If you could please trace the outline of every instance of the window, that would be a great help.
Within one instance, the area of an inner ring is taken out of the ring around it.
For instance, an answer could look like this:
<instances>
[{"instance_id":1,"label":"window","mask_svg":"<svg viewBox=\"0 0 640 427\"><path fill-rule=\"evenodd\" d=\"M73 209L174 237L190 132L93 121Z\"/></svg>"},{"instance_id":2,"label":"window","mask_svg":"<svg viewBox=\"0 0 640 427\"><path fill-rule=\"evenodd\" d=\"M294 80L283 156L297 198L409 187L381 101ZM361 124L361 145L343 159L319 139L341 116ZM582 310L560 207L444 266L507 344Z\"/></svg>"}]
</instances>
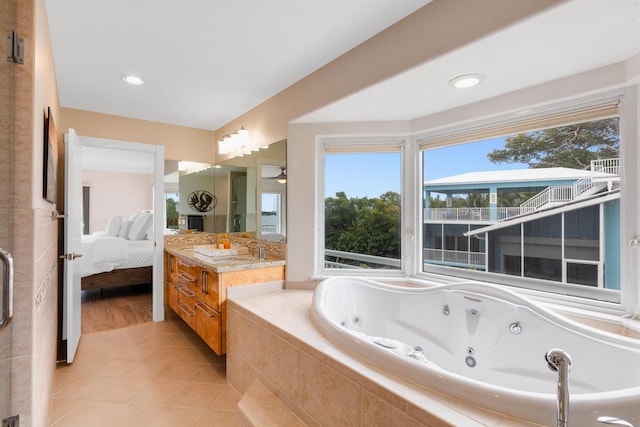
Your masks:
<instances>
[{"instance_id":1,"label":"window","mask_svg":"<svg viewBox=\"0 0 640 427\"><path fill-rule=\"evenodd\" d=\"M282 234L283 230L282 221L283 223L282 194L280 193L262 193L261 200L261 227L262 227L261 231L263 236L267 234Z\"/></svg>"},{"instance_id":2,"label":"window","mask_svg":"<svg viewBox=\"0 0 640 427\"><path fill-rule=\"evenodd\" d=\"M400 143L381 142L365 144L324 144L323 162L324 172L324 253L323 268L324 272L369 269L393 271L401 271L401 206L402 181L401 168L402 160Z\"/></svg>"},{"instance_id":3,"label":"window","mask_svg":"<svg viewBox=\"0 0 640 427\"><path fill-rule=\"evenodd\" d=\"M620 136L617 100L575 109L506 123L419 139L422 155L423 230L421 271L480 278L490 272L491 281L572 295L594 297L589 288L620 290ZM597 298L609 301L619 301L619 295L603 294Z\"/></svg>"},{"instance_id":4,"label":"window","mask_svg":"<svg viewBox=\"0 0 640 427\"><path fill-rule=\"evenodd\" d=\"M177 230L179 227L179 214L178 210L179 200L179 193L165 193L166 201L166 223L167 229L173 229Z\"/></svg>"}]
</instances>

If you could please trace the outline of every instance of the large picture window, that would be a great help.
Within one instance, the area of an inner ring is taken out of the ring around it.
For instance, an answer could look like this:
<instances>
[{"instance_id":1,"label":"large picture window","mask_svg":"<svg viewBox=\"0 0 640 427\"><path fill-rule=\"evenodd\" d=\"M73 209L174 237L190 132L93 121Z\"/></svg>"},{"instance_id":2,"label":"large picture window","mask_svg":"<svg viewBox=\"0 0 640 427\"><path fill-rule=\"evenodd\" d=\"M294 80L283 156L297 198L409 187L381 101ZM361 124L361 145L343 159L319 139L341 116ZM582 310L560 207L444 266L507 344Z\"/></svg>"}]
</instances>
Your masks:
<instances>
[{"instance_id":1,"label":"large picture window","mask_svg":"<svg viewBox=\"0 0 640 427\"><path fill-rule=\"evenodd\" d=\"M401 170L402 160L400 144L378 143L380 144L329 144L324 146L324 263L323 267L325 271L368 270L401 270L401 183L402 179Z\"/></svg>"},{"instance_id":2,"label":"large picture window","mask_svg":"<svg viewBox=\"0 0 640 427\"><path fill-rule=\"evenodd\" d=\"M617 102L608 102L571 111L509 123L483 129L419 139L422 152L423 237L421 272L440 272L467 277L490 274L493 281L581 296L585 288L620 290L620 135Z\"/></svg>"}]
</instances>

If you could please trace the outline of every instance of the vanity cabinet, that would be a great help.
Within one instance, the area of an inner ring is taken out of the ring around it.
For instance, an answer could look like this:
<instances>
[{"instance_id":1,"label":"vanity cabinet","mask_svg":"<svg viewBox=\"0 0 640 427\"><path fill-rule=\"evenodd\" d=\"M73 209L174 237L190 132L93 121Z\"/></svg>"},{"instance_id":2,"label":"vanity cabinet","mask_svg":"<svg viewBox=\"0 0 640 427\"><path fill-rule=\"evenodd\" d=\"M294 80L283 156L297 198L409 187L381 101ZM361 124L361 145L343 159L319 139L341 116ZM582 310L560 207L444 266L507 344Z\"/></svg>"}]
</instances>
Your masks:
<instances>
[{"instance_id":1,"label":"vanity cabinet","mask_svg":"<svg viewBox=\"0 0 640 427\"><path fill-rule=\"evenodd\" d=\"M179 255L165 251L165 300L168 306L198 334L216 354L221 355L226 353L226 290L230 287L280 280L284 280L284 265L257 264L252 266L218 272L215 267L209 267L201 260L185 255Z\"/></svg>"}]
</instances>

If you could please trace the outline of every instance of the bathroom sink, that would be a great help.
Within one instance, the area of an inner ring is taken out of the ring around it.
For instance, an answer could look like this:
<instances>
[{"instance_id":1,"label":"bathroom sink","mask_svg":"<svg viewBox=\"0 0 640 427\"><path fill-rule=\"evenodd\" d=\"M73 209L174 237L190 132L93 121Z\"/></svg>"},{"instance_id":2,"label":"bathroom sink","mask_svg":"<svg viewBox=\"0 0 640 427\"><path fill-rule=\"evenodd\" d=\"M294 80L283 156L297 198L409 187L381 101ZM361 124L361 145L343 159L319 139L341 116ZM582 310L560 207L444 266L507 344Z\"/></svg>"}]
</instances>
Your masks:
<instances>
[{"instance_id":1,"label":"bathroom sink","mask_svg":"<svg viewBox=\"0 0 640 427\"><path fill-rule=\"evenodd\" d=\"M238 248L223 249L219 249L216 245L201 245L192 247L194 252L210 257L215 258L223 257L224 258L237 257L243 255L248 254L248 248L244 247Z\"/></svg>"}]
</instances>

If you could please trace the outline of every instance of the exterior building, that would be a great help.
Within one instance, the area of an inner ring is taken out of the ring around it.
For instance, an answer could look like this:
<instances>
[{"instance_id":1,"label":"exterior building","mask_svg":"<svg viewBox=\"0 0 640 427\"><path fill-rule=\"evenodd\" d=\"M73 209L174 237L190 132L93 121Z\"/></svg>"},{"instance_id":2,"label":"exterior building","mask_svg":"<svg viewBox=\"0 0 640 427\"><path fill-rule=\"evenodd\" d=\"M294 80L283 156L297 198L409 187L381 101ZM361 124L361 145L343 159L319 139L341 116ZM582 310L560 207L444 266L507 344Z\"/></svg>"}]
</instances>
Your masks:
<instances>
[{"instance_id":1,"label":"exterior building","mask_svg":"<svg viewBox=\"0 0 640 427\"><path fill-rule=\"evenodd\" d=\"M619 271L620 159L592 160L590 171L567 168L547 168L467 173L425 182L423 187L425 204L423 237L424 247L424 262L503 274L613 289L620 289ZM516 206L505 204L523 194L532 194L525 201ZM444 202L446 207L434 207L437 201Z\"/></svg>"}]
</instances>

